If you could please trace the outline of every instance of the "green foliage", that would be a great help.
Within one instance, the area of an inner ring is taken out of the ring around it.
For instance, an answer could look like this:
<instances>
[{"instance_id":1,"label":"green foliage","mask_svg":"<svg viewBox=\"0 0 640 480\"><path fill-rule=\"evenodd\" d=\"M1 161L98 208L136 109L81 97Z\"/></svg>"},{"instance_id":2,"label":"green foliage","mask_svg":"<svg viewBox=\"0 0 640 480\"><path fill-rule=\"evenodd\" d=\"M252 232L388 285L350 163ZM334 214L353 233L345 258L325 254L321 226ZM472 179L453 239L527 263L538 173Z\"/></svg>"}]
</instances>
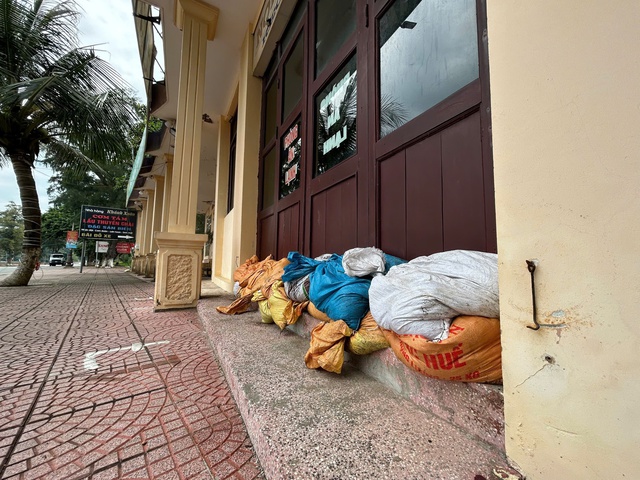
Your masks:
<instances>
[{"instance_id":1,"label":"green foliage","mask_svg":"<svg viewBox=\"0 0 640 480\"><path fill-rule=\"evenodd\" d=\"M45 161L68 182L95 179L94 188L108 184L112 178L128 173L122 163L131 162L133 155L130 133L137 119L132 96L115 70L97 55L93 47L78 47L77 42L77 6L74 1L0 0L0 166L11 163L19 185L25 227L21 265L2 285L27 285L41 248L41 215L32 170L40 152L46 149ZM110 169L111 162L121 163L114 171Z\"/></svg>"},{"instance_id":2,"label":"green foliage","mask_svg":"<svg viewBox=\"0 0 640 480\"><path fill-rule=\"evenodd\" d=\"M10 202L5 209L0 210L0 260L11 260L19 256L22 247L23 227L23 221L21 207L13 202Z\"/></svg>"},{"instance_id":3,"label":"green foliage","mask_svg":"<svg viewBox=\"0 0 640 480\"><path fill-rule=\"evenodd\" d=\"M79 213L69 211L61 207L54 207L42 215L42 258L46 260L51 253L61 252L65 249L66 243L66 237L67 231L70 231L74 225L77 229L79 222Z\"/></svg>"}]
</instances>

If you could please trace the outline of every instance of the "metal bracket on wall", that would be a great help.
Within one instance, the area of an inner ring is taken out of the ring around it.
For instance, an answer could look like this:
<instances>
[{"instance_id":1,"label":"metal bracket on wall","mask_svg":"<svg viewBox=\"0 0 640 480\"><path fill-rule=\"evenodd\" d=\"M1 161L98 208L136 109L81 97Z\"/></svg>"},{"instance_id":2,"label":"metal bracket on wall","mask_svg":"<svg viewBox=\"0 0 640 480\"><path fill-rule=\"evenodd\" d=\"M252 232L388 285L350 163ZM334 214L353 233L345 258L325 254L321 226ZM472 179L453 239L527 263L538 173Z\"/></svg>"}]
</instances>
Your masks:
<instances>
[{"instance_id":1,"label":"metal bracket on wall","mask_svg":"<svg viewBox=\"0 0 640 480\"><path fill-rule=\"evenodd\" d=\"M527 268L530 273L531 277L532 301L533 321L536 326L527 325L527 328L534 330L539 330L541 326L537 320L537 308L536 303L535 290L534 273L536 269L536 263L532 260L526 260Z\"/></svg>"}]
</instances>

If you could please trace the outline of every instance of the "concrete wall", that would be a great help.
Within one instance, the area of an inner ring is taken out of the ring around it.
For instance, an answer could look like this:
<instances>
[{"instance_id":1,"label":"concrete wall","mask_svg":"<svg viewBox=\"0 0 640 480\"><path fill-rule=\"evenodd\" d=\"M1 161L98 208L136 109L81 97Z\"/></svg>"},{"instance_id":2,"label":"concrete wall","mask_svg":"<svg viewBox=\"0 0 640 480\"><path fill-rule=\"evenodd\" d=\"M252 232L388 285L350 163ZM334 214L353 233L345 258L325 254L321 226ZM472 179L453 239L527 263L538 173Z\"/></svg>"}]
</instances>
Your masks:
<instances>
[{"instance_id":1,"label":"concrete wall","mask_svg":"<svg viewBox=\"0 0 640 480\"><path fill-rule=\"evenodd\" d=\"M640 1L542 0L533 1L489 0L487 5L500 282L507 454L530 479L589 479L638 478L640 462L636 447L640 444L640 385L634 377L639 374L640 300L640 64L639 45ZM531 285L525 259L538 259L535 281L539 322L553 325L536 331L525 328L532 323Z\"/></svg>"}]
</instances>

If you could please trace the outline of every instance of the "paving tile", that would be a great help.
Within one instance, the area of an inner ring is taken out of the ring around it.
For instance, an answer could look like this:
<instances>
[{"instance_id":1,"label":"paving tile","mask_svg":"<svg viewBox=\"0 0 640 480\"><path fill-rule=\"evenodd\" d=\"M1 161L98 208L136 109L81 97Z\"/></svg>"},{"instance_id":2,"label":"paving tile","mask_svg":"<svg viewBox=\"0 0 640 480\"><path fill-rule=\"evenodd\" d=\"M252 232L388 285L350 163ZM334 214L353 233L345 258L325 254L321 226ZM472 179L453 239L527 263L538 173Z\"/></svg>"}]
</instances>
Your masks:
<instances>
[{"instance_id":1,"label":"paving tile","mask_svg":"<svg viewBox=\"0 0 640 480\"><path fill-rule=\"evenodd\" d=\"M0 288L0 306L7 314L0 322L0 459L11 452L9 465L0 478L72 479L81 477L93 479L185 479L262 478L242 422L195 310L153 313L153 284L119 270L89 270L80 277L74 270L49 270L46 277L36 281L16 296ZM28 415L29 421L18 439L18 427Z\"/></svg>"}]
</instances>

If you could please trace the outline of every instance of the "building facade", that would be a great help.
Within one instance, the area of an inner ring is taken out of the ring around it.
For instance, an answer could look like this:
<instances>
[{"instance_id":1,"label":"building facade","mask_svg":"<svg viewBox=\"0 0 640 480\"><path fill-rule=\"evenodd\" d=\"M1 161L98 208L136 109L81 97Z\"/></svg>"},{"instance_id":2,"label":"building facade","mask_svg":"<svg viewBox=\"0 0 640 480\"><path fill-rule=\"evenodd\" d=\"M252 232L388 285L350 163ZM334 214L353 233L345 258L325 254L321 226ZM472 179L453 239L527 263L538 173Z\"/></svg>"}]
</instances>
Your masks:
<instances>
[{"instance_id":1,"label":"building facade","mask_svg":"<svg viewBox=\"0 0 640 480\"><path fill-rule=\"evenodd\" d=\"M196 305L203 258L211 264L212 282L231 291L234 268L252 255L282 257L294 249L311 256L371 245L405 259L458 248L497 252L499 257L507 457L530 479L583 478L634 478L640 471L634 451L640 426L633 348L640 329L634 315L640 305L640 244L636 239L640 229L638 97L640 62L629 46L637 44L640 5L624 0L611 2L466 0L238 0L230 3L216 0L133 0L142 62L147 80L151 113L167 122L159 142L144 146L132 178L129 203L141 209L137 242L143 255L156 255L156 304L159 309ZM153 21L163 35L164 75L154 68ZM195 213L207 214L210 235L195 235ZM534 264L535 306L527 260Z\"/></svg>"}]
</instances>

